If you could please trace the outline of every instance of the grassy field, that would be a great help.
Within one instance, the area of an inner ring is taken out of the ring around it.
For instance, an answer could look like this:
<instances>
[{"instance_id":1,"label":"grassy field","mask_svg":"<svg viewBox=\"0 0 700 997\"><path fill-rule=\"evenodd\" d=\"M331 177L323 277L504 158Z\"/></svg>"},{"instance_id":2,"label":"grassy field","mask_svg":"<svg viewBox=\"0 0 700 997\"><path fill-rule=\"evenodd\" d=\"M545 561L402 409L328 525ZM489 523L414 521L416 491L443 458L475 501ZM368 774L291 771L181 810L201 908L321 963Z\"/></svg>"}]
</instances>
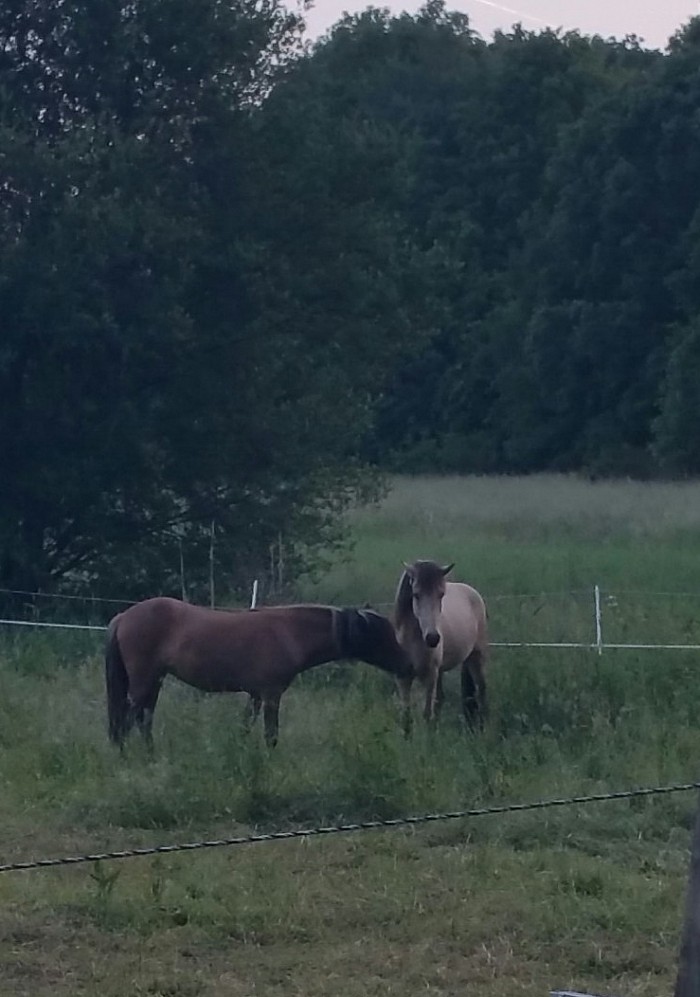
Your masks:
<instances>
[{"instance_id":1,"label":"grassy field","mask_svg":"<svg viewBox=\"0 0 700 997\"><path fill-rule=\"evenodd\" d=\"M312 839L0 876L0 995L207 997L270 995L544 995L554 986L644 997L671 991L675 971L690 829L697 800L687 794L318 839ZM157 757L150 762L135 741L122 759L106 744L100 640L91 634L6 632L0 635L0 861L378 816L467 807L697 778L700 749L700 652L495 649L489 671L492 717L483 736L468 735L459 724L455 676L451 676L441 727L431 736L419 725L411 742L400 737L391 682L365 665L328 666L301 678L282 701L280 746L272 753L239 729L242 704L234 697L205 697L172 682L163 694L155 726ZM391 601L402 561L424 556L456 561L455 577L471 581L487 596L494 640L594 640L592 586L603 589L604 637L611 641L700 643L696 606L700 596L700 485L596 483L547 476L524 479L415 479L399 481L381 506L353 515L355 549L319 583L304 585L304 597L341 603Z\"/></svg>"}]
</instances>

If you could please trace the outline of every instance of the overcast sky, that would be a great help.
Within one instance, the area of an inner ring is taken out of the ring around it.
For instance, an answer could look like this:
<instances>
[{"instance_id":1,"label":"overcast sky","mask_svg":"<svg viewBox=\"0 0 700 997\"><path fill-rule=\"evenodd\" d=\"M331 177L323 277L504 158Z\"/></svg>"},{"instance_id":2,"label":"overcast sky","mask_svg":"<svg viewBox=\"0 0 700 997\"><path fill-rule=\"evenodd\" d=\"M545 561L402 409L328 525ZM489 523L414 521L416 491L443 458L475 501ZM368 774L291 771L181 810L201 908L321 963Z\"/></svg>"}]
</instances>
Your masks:
<instances>
[{"instance_id":1,"label":"overcast sky","mask_svg":"<svg viewBox=\"0 0 700 997\"><path fill-rule=\"evenodd\" d=\"M642 38L648 47L664 48L669 37L694 14L700 14L700 0L448 0L447 8L468 13L473 28L487 40L496 28L509 29L514 22L521 21L524 27L535 30L546 26L578 29L583 33L619 37L632 33ZM356 13L371 5L365 0L315 0L315 6L307 15L308 35L313 38L327 29L346 11ZM388 7L395 13L405 10L414 13L421 5L420 0L377 0L372 6Z\"/></svg>"}]
</instances>

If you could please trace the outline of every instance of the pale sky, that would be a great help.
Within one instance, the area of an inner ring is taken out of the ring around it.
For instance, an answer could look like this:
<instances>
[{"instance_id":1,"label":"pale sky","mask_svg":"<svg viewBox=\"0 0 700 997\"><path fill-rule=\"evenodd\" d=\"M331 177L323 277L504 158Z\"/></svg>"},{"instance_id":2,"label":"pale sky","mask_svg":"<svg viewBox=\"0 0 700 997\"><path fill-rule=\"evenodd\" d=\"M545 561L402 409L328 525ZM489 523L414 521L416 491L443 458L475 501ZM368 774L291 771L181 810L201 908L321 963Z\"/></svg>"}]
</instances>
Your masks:
<instances>
[{"instance_id":1,"label":"pale sky","mask_svg":"<svg viewBox=\"0 0 700 997\"><path fill-rule=\"evenodd\" d=\"M447 9L463 11L469 15L472 27L487 41L495 29L510 29L518 20L526 28L534 30L548 26L553 28L578 29L583 33L621 38L628 34L635 34L643 39L647 47L664 48L669 37L692 16L700 13L700 0L448 0ZM419 0L378 0L371 4L366 0L315 0L315 6L306 16L309 38L316 38L341 17L344 12L357 13L369 6L388 7L394 14L405 10L414 14L422 4Z\"/></svg>"}]
</instances>

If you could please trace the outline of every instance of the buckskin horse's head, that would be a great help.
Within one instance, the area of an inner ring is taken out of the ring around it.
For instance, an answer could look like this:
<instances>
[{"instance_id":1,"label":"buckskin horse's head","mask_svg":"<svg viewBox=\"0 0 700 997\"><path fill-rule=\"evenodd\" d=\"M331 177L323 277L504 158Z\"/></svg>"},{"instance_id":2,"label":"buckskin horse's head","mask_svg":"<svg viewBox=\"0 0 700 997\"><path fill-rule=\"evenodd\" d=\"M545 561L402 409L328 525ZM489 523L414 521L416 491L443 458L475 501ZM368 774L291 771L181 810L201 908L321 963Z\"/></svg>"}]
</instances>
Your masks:
<instances>
[{"instance_id":1,"label":"buckskin horse's head","mask_svg":"<svg viewBox=\"0 0 700 997\"><path fill-rule=\"evenodd\" d=\"M405 592L406 609L408 609L408 599L410 595L410 607L425 644L432 649L436 648L441 640L439 623L446 586L446 576L454 566L454 562L444 567L430 560L419 560L409 565L404 562L405 573L402 581Z\"/></svg>"}]
</instances>

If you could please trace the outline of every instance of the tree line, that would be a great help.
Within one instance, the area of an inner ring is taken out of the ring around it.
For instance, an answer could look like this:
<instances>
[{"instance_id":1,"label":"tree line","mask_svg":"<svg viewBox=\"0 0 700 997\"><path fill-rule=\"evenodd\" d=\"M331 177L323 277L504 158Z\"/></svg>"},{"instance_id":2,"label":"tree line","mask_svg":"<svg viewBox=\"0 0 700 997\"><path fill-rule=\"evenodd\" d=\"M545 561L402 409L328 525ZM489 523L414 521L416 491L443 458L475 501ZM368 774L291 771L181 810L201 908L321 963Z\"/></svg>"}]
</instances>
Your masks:
<instances>
[{"instance_id":1,"label":"tree line","mask_svg":"<svg viewBox=\"0 0 700 997\"><path fill-rule=\"evenodd\" d=\"M272 574L283 550L286 578L317 564L341 537L343 510L378 493L381 470L507 472L559 469L640 476L695 474L700 468L700 439L694 430L700 390L700 19L691 21L661 54L630 38L620 41L517 28L486 42L440 0L429 0L417 15L393 17L377 8L343 20L313 47L304 43L302 18L275 0L102 0L79 6L52 0L11 0L0 15L0 587L35 590L88 585L97 593L128 577L130 593L179 590L179 552L183 550L194 599L206 584L211 530L216 529L218 558L230 586Z\"/></svg>"}]
</instances>

